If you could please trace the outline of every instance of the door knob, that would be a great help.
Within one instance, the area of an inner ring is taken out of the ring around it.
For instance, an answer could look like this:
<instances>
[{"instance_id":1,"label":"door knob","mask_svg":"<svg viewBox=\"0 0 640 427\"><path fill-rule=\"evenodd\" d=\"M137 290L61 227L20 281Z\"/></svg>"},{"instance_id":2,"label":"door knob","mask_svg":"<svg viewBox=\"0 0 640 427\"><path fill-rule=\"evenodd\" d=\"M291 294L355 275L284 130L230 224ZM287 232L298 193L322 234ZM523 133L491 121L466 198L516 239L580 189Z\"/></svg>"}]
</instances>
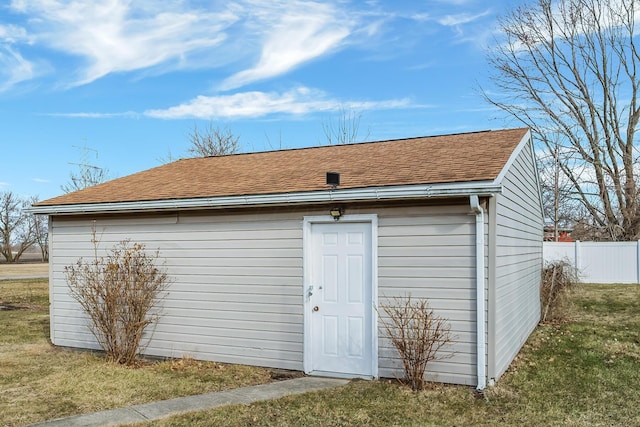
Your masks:
<instances>
[{"instance_id":1,"label":"door knob","mask_svg":"<svg viewBox=\"0 0 640 427\"><path fill-rule=\"evenodd\" d=\"M313 311L317 312L319 309L319 307L318 306L314 306L313 309Z\"/></svg>"}]
</instances>

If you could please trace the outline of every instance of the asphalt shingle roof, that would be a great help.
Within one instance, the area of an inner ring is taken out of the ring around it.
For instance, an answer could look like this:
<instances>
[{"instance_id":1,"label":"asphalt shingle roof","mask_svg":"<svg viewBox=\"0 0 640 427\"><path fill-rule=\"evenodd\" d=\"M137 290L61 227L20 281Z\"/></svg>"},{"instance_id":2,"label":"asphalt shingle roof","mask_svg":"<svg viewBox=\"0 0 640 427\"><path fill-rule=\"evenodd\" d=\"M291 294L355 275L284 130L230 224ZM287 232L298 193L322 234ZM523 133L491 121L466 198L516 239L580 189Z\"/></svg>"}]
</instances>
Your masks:
<instances>
[{"instance_id":1,"label":"asphalt shingle roof","mask_svg":"<svg viewBox=\"0 0 640 427\"><path fill-rule=\"evenodd\" d=\"M494 180L508 161L511 154L527 133L527 129L513 129L404 139L387 141L241 154L215 157L184 159L40 202L36 206L145 201L226 196L276 194L328 189L325 172L340 172L340 189L419 184L444 183Z\"/></svg>"}]
</instances>

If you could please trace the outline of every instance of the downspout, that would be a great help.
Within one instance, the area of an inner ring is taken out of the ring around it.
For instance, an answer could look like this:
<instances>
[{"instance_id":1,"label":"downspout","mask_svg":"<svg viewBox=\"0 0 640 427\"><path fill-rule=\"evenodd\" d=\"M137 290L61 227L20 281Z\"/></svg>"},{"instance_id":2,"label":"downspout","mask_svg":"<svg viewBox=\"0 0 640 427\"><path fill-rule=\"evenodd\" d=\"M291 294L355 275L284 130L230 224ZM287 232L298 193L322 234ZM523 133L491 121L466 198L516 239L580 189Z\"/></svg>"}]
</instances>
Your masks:
<instances>
[{"instance_id":1,"label":"downspout","mask_svg":"<svg viewBox=\"0 0 640 427\"><path fill-rule=\"evenodd\" d=\"M476 245L476 306L477 316L476 320L477 326L477 347L476 351L477 359L477 385L476 389L480 391L486 388L486 380L485 327L485 268L484 245L484 210L480 205L478 195L470 195L470 207L476 218L476 237L475 241Z\"/></svg>"}]
</instances>

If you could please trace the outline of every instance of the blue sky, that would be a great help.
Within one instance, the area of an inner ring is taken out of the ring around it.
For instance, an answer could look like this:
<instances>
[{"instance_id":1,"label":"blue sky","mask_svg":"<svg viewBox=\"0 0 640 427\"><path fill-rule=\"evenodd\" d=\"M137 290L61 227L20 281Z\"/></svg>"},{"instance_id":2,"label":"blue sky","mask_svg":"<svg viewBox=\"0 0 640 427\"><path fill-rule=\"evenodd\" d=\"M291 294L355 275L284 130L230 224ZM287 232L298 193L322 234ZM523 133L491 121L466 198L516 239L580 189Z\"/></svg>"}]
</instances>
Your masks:
<instances>
[{"instance_id":1,"label":"blue sky","mask_svg":"<svg viewBox=\"0 0 640 427\"><path fill-rule=\"evenodd\" d=\"M360 114L360 137L376 140L501 128L516 125L503 120L504 115L487 105L478 94L477 84L490 88L484 50L496 39L496 18L520 2L512 1L449 0L351 1L241 0L235 1L75 0L15 0L0 5L0 191L12 191L22 196L38 195L42 200L58 195L83 155L83 145L98 151L88 151L90 163L108 168L112 177L122 176L159 165L169 152L175 158L185 157L189 133L195 124L228 126L240 139L242 152L318 145L325 142L322 124L337 120L344 110Z\"/></svg>"}]
</instances>

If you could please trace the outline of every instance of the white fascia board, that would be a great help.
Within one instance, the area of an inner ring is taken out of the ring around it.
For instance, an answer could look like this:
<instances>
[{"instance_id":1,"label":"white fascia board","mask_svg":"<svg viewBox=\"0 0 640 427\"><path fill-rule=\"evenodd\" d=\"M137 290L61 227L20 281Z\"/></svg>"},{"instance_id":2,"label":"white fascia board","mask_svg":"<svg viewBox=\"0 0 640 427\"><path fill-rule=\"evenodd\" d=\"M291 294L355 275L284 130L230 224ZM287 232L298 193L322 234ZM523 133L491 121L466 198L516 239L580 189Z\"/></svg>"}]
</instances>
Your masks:
<instances>
[{"instance_id":1,"label":"white fascia board","mask_svg":"<svg viewBox=\"0 0 640 427\"><path fill-rule=\"evenodd\" d=\"M502 185L496 185L494 181L476 181L472 182L375 187L351 189L332 189L317 191L260 195L230 196L201 198L141 201L39 206L32 206L28 211L32 213L53 215L60 214L70 214L153 211L186 209L225 208L244 206L267 206L331 202L406 199L425 199L433 197L448 197L477 195L481 196L501 193Z\"/></svg>"}]
</instances>

